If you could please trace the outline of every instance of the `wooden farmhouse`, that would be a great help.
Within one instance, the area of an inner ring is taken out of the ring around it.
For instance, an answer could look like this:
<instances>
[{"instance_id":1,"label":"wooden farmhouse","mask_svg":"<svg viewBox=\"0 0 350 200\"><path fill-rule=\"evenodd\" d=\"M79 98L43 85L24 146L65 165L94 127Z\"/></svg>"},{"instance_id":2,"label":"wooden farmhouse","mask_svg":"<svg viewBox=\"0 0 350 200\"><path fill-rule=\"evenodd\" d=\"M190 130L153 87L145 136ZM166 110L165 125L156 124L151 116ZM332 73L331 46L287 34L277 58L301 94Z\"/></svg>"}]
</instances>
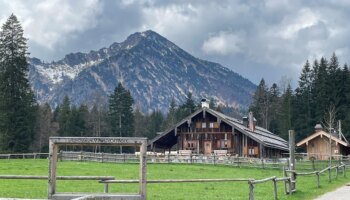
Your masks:
<instances>
[{"instance_id":1,"label":"wooden farmhouse","mask_svg":"<svg viewBox=\"0 0 350 200\"><path fill-rule=\"evenodd\" d=\"M210 109L208 103L202 100L202 108L196 111L171 128L165 131L150 141L149 145L153 151L163 150L176 150L182 152L185 150L189 151L194 154L213 154L219 152L224 152L228 154L243 157L265 157L269 158L276 157L282 157L283 153L289 153L287 141L263 128L255 126L255 120L252 113L249 113L249 117L246 117L240 120L227 116L217 111Z\"/></svg>"},{"instance_id":2,"label":"wooden farmhouse","mask_svg":"<svg viewBox=\"0 0 350 200\"><path fill-rule=\"evenodd\" d=\"M332 152L332 156L347 155L350 153L349 143L348 143L343 135L338 133L336 134L330 134L324 131L323 130L321 125L318 123L315 127L315 133L312 134L306 138L297 143L297 146L300 147L305 148L308 158L312 158L312 157L318 160L325 160L329 159L330 152ZM331 144L331 150L330 147L330 142Z\"/></svg>"}]
</instances>

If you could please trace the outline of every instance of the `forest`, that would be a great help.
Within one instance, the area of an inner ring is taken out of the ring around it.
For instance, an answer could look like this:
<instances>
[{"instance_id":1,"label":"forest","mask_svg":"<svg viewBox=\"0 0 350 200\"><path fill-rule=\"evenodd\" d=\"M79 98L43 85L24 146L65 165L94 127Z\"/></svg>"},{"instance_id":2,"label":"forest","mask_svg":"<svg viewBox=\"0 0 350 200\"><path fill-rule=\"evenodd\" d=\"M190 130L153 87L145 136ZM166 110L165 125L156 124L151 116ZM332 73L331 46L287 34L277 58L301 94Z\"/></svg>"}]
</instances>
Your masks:
<instances>
[{"instance_id":1,"label":"forest","mask_svg":"<svg viewBox=\"0 0 350 200\"><path fill-rule=\"evenodd\" d=\"M329 60L323 57L319 60L315 60L311 63L307 60L304 65L300 74L297 88L293 90L289 82L282 87L280 87L275 83L270 86L266 85L265 80L261 80L254 94L250 110L254 112L259 125L288 140L288 130L293 129L296 133L296 142L314 133L314 128L316 124L321 124L325 130L329 132L329 124L332 128L331 132L339 131L339 120L341 123L341 131L348 139L350 136L350 109L349 105L350 101L350 76L347 64L340 66L337 56L334 52ZM333 120L328 120L330 111L332 111Z\"/></svg>"}]
</instances>

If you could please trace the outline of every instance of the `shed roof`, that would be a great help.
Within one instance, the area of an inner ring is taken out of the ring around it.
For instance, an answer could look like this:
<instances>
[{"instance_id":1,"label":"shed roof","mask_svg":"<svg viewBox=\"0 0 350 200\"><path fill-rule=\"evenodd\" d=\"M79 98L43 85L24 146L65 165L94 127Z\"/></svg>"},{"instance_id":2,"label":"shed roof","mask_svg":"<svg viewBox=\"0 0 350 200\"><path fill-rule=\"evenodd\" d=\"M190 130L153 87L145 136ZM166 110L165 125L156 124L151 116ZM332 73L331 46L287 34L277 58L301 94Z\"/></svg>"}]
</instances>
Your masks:
<instances>
[{"instance_id":1,"label":"shed roof","mask_svg":"<svg viewBox=\"0 0 350 200\"><path fill-rule=\"evenodd\" d=\"M208 108L201 108L196 111L181 121L171 128L165 131L161 134L157 136L149 142L151 146L155 144L160 147L165 147L170 148L177 143L176 128L181 125L189 121L195 116L203 112L207 112L218 118L229 125L234 129L236 129L241 133L246 135L257 142L267 147L288 151L288 142L280 137L261 127L257 126L253 132L248 128L243 125L243 121L230 117L212 109Z\"/></svg>"},{"instance_id":2,"label":"shed roof","mask_svg":"<svg viewBox=\"0 0 350 200\"><path fill-rule=\"evenodd\" d=\"M344 146L349 146L349 144L348 143L344 141L339 139L339 138L332 136L328 133L324 131L320 131L316 132L304 139L297 143L297 145L298 147L306 145L309 141L318 137L322 137L324 136L328 138L330 138L334 141Z\"/></svg>"}]
</instances>

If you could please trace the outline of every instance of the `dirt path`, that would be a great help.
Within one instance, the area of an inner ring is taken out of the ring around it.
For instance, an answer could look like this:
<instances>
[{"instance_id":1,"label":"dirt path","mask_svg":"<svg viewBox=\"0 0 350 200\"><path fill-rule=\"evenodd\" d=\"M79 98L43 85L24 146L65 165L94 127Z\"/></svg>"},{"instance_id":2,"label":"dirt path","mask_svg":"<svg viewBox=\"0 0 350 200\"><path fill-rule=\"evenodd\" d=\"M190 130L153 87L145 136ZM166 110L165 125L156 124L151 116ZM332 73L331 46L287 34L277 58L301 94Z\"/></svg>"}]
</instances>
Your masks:
<instances>
[{"instance_id":1,"label":"dirt path","mask_svg":"<svg viewBox=\"0 0 350 200\"><path fill-rule=\"evenodd\" d=\"M329 192L323 195L316 198L315 200L330 200L334 199L341 200L349 200L350 198L350 183L347 184L331 192Z\"/></svg>"}]
</instances>

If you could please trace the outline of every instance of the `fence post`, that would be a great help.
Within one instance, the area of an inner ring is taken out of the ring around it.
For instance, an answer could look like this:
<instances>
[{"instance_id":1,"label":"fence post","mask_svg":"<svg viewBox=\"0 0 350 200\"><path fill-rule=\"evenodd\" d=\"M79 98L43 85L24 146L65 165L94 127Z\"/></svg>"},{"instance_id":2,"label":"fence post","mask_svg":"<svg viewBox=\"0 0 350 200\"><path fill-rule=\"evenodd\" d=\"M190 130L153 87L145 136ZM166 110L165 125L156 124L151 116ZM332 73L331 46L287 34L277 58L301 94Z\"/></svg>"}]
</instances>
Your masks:
<instances>
[{"instance_id":1,"label":"fence post","mask_svg":"<svg viewBox=\"0 0 350 200\"><path fill-rule=\"evenodd\" d=\"M101 161L103 164L104 157L104 153L102 151L101 156Z\"/></svg>"},{"instance_id":2,"label":"fence post","mask_svg":"<svg viewBox=\"0 0 350 200\"><path fill-rule=\"evenodd\" d=\"M289 182L289 195L293 194L292 193L292 182L290 177Z\"/></svg>"},{"instance_id":3,"label":"fence post","mask_svg":"<svg viewBox=\"0 0 350 200\"><path fill-rule=\"evenodd\" d=\"M272 178L273 184L273 188L274 196L274 200L277 200L277 189L276 178L274 178L273 180Z\"/></svg>"},{"instance_id":4,"label":"fence post","mask_svg":"<svg viewBox=\"0 0 350 200\"><path fill-rule=\"evenodd\" d=\"M216 165L216 160L215 153L212 155L214 155L213 157L214 161L213 159L213 164Z\"/></svg>"},{"instance_id":5,"label":"fence post","mask_svg":"<svg viewBox=\"0 0 350 200\"><path fill-rule=\"evenodd\" d=\"M108 183L104 183L104 193L108 193L108 188L109 190L108 186Z\"/></svg>"},{"instance_id":6,"label":"fence post","mask_svg":"<svg viewBox=\"0 0 350 200\"><path fill-rule=\"evenodd\" d=\"M329 166L328 171L328 179L330 183L331 181L331 168Z\"/></svg>"},{"instance_id":7,"label":"fence post","mask_svg":"<svg viewBox=\"0 0 350 200\"><path fill-rule=\"evenodd\" d=\"M264 161L263 158L261 158L262 168L265 169L264 165Z\"/></svg>"},{"instance_id":8,"label":"fence post","mask_svg":"<svg viewBox=\"0 0 350 200\"><path fill-rule=\"evenodd\" d=\"M290 170L292 170L292 172L290 174L291 181L291 185L292 187L290 188L291 192L294 190L296 190L296 179L294 169L295 171L295 137L294 130L289 130L289 139L290 157Z\"/></svg>"},{"instance_id":9,"label":"fence post","mask_svg":"<svg viewBox=\"0 0 350 200\"><path fill-rule=\"evenodd\" d=\"M338 167L340 166L337 166L336 169L336 180L338 177Z\"/></svg>"},{"instance_id":10,"label":"fence post","mask_svg":"<svg viewBox=\"0 0 350 200\"><path fill-rule=\"evenodd\" d=\"M284 184L284 191L286 195L287 193L287 182L285 179ZM285 166L283 166L283 177L287 177L287 173L286 172Z\"/></svg>"},{"instance_id":11,"label":"fence post","mask_svg":"<svg viewBox=\"0 0 350 200\"><path fill-rule=\"evenodd\" d=\"M123 153L123 161L125 164L126 160L126 155L127 154Z\"/></svg>"},{"instance_id":12,"label":"fence post","mask_svg":"<svg viewBox=\"0 0 350 200\"><path fill-rule=\"evenodd\" d=\"M320 186L320 177L318 176L320 176L318 171L317 173L316 171L317 181L317 188L321 187Z\"/></svg>"},{"instance_id":13,"label":"fence post","mask_svg":"<svg viewBox=\"0 0 350 200\"><path fill-rule=\"evenodd\" d=\"M237 166L240 167L240 164L239 157L237 157Z\"/></svg>"},{"instance_id":14,"label":"fence post","mask_svg":"<svg viewBox=\"0 0 350 200\"><path fill-rule=\"evenodd\" d=\"M343 177L346 177L346 166L347 165L343 164Z\"/></svg>"},{"instance_id":15,"label":"fence post","mask_svg":"<svg viewBox=\"0 0 350 200\"><path fill-rule=\"evenodd\" d=\"M313 171L317 170L315 168L315 159L313 157L311 161L312 161L312 167Z\"/></svg>"},{"instance_id":16,"label":"fence post","mask_svg":"<svg viewBox=\"0 0 350 200\"><path fill-rule=\"evenodd\" d=\"M248 181L249 187L249 200L254 200L254 186L252 182L250 181Z\"/></svg>"}]
</instances>

